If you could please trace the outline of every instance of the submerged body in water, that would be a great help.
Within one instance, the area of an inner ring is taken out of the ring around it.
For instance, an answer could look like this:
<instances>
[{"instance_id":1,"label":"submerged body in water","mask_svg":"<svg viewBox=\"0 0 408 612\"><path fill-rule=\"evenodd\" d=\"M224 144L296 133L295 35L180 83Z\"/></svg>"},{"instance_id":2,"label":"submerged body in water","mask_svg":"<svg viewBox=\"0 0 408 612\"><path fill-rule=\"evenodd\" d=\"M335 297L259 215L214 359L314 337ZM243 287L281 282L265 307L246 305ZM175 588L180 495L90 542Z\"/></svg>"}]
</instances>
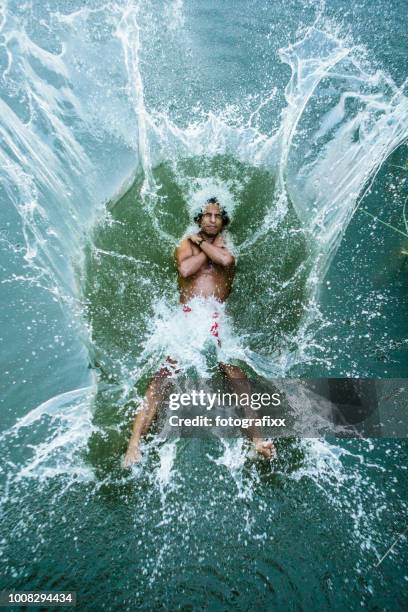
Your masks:
<instances>
[{"instance_id":1,"label":"submerged body in water","mask_svg":"<svg viewBox=\"0 0 408 612\"><path fill-rule=\"evenodd\" d=\"M222 231L230 220L216 198L210 198L203 209L195 219L200 226L200 232L182 240L176 251L176 259L179 278L180 300L185 314L193 312L194 307L188 306L197 298L210 300L213 309L212 316L213 321L208 331L221 346L219 311L218 304L225 302L231 292L234 275L235 259L224 243ZM142 410L136 415L132 434L124 462L125 468L140 460L140 439L143 434L147 433L157 411L159 404L163 400L168 388L168 380L177 369L177 362L169 355L165 364L154 377L147 390ZM220 362L221 369L239 394L247 390L248 382L242 369L234 365ZM275 450L272 442L263 440L252 427L249 432L258 452L269 459Z\"/></svg>"}]
</instances>

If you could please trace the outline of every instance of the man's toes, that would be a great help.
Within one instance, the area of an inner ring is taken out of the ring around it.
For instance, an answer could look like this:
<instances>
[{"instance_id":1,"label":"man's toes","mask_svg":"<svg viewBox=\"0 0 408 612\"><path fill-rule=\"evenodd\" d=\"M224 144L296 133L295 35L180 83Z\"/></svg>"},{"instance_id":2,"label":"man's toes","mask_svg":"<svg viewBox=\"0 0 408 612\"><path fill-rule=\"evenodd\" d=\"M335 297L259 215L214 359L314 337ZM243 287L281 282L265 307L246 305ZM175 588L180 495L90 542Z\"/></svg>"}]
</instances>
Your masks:
<instances>
[{"instance_id":1,"label":"man's toes","mask_svg":"<svg viewBox=\"0 0 408 612\"><path fill-rule=\"evenodd\" d=\"M140 461L141 459L141 455L140 451L136 451L131 453L126 454L125 459L124 457L123 465L125 468L129 468L134 464Z\"/></svg>"}]
</instances>

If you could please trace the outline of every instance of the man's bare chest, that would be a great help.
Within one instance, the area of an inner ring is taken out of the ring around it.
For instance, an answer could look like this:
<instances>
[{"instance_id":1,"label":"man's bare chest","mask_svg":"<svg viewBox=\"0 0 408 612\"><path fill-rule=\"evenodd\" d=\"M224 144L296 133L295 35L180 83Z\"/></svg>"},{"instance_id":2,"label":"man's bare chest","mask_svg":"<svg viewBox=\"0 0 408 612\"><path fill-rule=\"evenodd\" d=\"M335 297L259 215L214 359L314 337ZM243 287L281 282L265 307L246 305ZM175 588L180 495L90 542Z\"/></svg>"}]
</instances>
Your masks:
<instances>
[{"instance_id":1,"label":"man's bare chest","mask_svg":"<svg viewBox=\"0 0 408 612\"><path fill-rule=\"evenodd\" d=\"M221 265L216 264L208 258L206 260L198 270L195 277L206 274L211 275L222 275L224 271ZM200 249L194 245L192 247L192 255L197 255L201 253L201 249Z\"/></svg>"}]
</instances>

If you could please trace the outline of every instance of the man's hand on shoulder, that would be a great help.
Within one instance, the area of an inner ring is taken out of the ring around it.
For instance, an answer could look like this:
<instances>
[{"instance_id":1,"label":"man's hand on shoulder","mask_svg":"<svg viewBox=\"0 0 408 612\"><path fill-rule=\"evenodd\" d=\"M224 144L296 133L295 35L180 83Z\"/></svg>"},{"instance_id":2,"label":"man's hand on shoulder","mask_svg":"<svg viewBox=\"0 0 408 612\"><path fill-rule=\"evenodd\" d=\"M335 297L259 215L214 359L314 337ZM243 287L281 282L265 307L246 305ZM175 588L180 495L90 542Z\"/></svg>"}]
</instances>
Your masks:
<instances>
[{"instance_id":1,"label":"man's hand on shoulder","mask_svg":"<svg viewBox=\"0 0 408 612\"><path fill-rule=\"evenodd\" d=\"M198 234L193 234L188 237L189 240L198 246L202 242L203 238Z\"/></svg>"},{"instance_id":2,"label":"man's hand on shoulder","mask_svg":"<svg viewBox=\"0 0 408 612\"><path fill-rule=\"evenodd\" d=\"M224 239L222 235L223 234L218 234L215 239L212 245L223 248L225 247Z\"/></svg>"},{"instance_id":3,"label":"man's hand on shoulder","mask_svg":"<svg viewBox=\"0 0 408 612\"><path fill-rule=\"evenodd\" d=\"M189 236L188 235L188 240L192 242L194 244L198 246L199 246L204 242L206 242L201 234L197 233L198 234L193 234ZM221 234L219 234L215 237L214 241L208 241L208 244L212 244L214 246L221 247L225 247L224 240Z\"/></svg>"}]
</instances>

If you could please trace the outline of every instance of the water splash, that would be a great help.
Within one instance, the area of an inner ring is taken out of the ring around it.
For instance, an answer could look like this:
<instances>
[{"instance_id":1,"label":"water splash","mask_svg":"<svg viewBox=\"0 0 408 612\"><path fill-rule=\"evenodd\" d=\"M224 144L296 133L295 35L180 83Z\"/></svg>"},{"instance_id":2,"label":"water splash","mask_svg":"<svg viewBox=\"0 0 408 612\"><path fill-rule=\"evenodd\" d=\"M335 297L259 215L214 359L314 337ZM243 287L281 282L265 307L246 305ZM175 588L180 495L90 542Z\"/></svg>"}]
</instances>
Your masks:
<instances>
[{"instance_id":1,"label":"water splash","mask_svg":"<svg viewBox=\"0 0 408 612\"><path fill-rule=\"evenodd\" d=\"M73 311L89 350L102 361L115 360L98 336L98 326L89 314L93 305L101 316L105 303L86 301L84 251L89 244L100 261L108 258L116 262L96 283L117 288L116 301L128 290L125 277L131 277L140 295L146 286L150 297L140 302L138 320L116 329L119 372L108 370L105 381L117 374L118 386L141 381L154 366L146 354L147 365L140 364L126 345L134 342L138 356L145 339L139 320L148 320L158 296L164 293L166 305L174 298L163 282L156 285L146 278L144 261L132 252L120 252L118 234L108 250L97 244L98 233L132 185L137 184L133 207L146 212L155 229L153 238L161 244L162 236L172 245L181 236L165 227L167 210L175 218L182 207L171 210L171 197L161 197L157 168L171 167L177 197L193 208L208 195L219 195L237 216L252 175L247 168L264 170L273 180L270 198L249 234L241 235L235 247L241 257L278 232L293 210L297 219L288 224L288 242L301 235L307 244L301 259L278 284L268 286L267 300L306 277L307 294L301 316L286 334L287 345L265 346L261 331L248 328L245 363L259 372L285 376L295 364L302 364L318 352L312 323L319 320L318 289L347 226L383 161L405 140L408 110L404 86L398 87L383 71L371 69L356 47L318 21L293 44L280 49L280 58L292 69L281 108L275 83L250 109L226 107L193 113L182 121L152 101L146 82L151 68L145 52L143 24L153 19L144 3L112 2L94 9L82 7L70 13L50 12L40 33L9 3L1 6L1 49L6 62L1 80L1 174L4 193L21 221L24 262L40 283L60 299L70 317ZM69 479L93 479L94 471L78 459L79 453L96 429L91 417L89 390L80 390L53 399L31 412L1 439L10 445L3 473L7 471L4 501L17 503L16 485L33 478L55 480L65 473ZM375 547L368 538L370 515L365 519L363 510L370 494L378 497L373 512L381 513L390 488L380 491L372 483L370 470L382 471L380 459L367 463L362 457L376 450L364 448L359 455L330 442L316 441L299 444L305 453L300 467L283 478L310 482L351 519L361 546ZM255 533L248 509L265 474L255 471L246 474L247 446L241 440L224 446L214 464L223 474L225 486L233 485L239 499L248 503L244 533ZM160 446L156 464L152 452L152 497L156 492L168 513L176 479L180 477L178 443ZM231 157L245 167L240 177L217 176L206 167L198 177L188 169L188 160ZM173 34L187 22L180 1L166 3L165 17ZM263 131L258 116L267 111L281 117L278 127L270 132ZM30 456L21 456L19 466L12 458L17 440ZM260 283L272 260L265 257L265 267L250 271ZM124 440L127 434L115 422L109 429ZM123 421L125 397L113 405ZM192 518L194 511L179 504L180 514ZM128 229L115 218L110 229ZM103 321L106 327L113 316L109 308ZM145 484L139 470L135 487ZM272 317L264 323L271 329L277 323ZM99 434L106 437L108 428L104 422ZM28 436L25 424L37 427ZM123 448L116 446L118 463ZM50 39L40 44L46 30Z\"/></svg>"}]
</instances>

